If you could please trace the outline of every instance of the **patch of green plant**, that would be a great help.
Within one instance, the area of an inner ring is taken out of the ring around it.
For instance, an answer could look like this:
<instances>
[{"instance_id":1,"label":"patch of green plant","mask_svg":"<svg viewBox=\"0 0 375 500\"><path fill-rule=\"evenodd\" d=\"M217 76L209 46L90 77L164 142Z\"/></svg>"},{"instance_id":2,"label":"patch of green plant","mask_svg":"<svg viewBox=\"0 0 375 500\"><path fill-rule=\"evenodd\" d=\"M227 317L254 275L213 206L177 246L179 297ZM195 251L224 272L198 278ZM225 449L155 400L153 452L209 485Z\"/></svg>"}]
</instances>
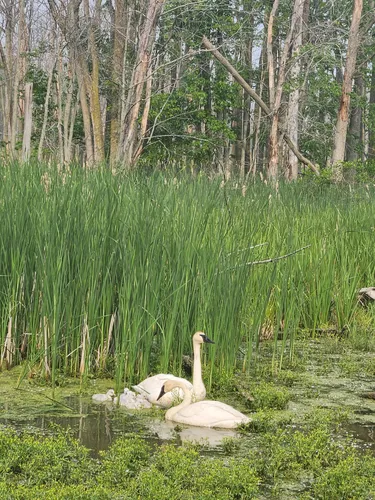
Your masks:
<instances>
[{"instance_id":1,"label":"patch of green plant","mask_svg":"<svg viewBox=\"0 0 375 500\"><path fill-rule=\"evenodd\" d=\"M312 493L314 498L323 500L327 500L336 498L342 500L366 500L374 498L375 494L375 458L367 454L365 455L352 454L328 468L314 481L312 488Z\"/></svg>"},{"instance_id":2,"label":"patch of green plant","mask_svg":"<svg viewBox=\"0 0 375 500\"><path fill-rule=\"evenodd\" d=\"M2 500L91 500L124 500L124 493L111 488L107 485L106 487L93 485L76 484L72 485L64 483L56 483L50 486L30 485L14 485L10 486L8 482L0 481L0 496Z\"/></svg>"},{"instance_id":3,"label":"patch of green plant","mask_svg":"<svg viewBox=\"0 0 375 500\"><path fill-rule=\"evenodd\" d=\"M260 408L257 412L251 415L251 421L243 427L245 431L253 432L258 433L265 433L275 431L279 428L282 428L292 423L293 417L291 413L280 412L279 410L268 409L264 410Z\"/></svg>"},{"instance_id":4,"label":"patch of green plant","mask_svg":"<svg viewBox=\"0 0 375 500\"><path fill-rule=\"evenodd\" d=\"M335 439L326 425L322 425L305 432L281 429L265 436L265 443L262 449L262 476L268 477L276 490L285 479L295 479L309 472L312 476L312 490L315 491L315 485L320 494L324 491L323 486L330 477L335 478L336 484L332 483L331 495L323 496L318 498L342 498L340 494L353 480L364 488L365 484L369 492L374 486L375 474L375 459L369 455L364 455L370 470L350 468L346 464L351 462L358 463L362 455L350 440ZM355 499L365 498L354 494L351 498Z\"/></svg>"},{"instance_id":5,"label":"patch of green plant","mask_svg":"<svg viewBox=\"0 0 375 500\"><path fill-rule=\"evenodd\" d=\"M53 437L44 437L4 430L0 432L0 498L15 500L47 499L104 499L111 498L132 500L138 498L149 500L157 498L163 500L186 498L190 500L216 498L222 500L240 499L247 500L255 497L258 491L260 479L256 472L254 462L248 458L233 458L225 459L200 456L200 445L188 445L180 447L166 445L152 450L148 444L137 436L121 438L114 442L107 452L102 453L99 461L90 457L87 449L81 446L67 434L61 433ZM227 445L234 451L235 442Z\"/></svg>"},{"instance_id":6,"label":"patch of green plant","mask_svg":"<svg viewBox=\"0 0 375 500\"><path fill-rule=\"evenodd\" d=\"M219 459L209 459L200 457L197 448L193 446L186 446L178 448L168 445L161 447L152 459L150 468L142 471L130 487L135 498L141 498L147 500L152 500L156 498L163 500L185 498L192 500L197 498L202 500L212 498L223 500L230 499L252 499L258 491L259 478L255 471L254 463L248 459L231 458L225 462Z\"/></svg>"},{"instance_id":7,"label":"patch of green plant","mask_svg":"<svg viewBox=\"0 0 375 500\"><path fill-rule=\"evenodd\" d=\"M144 440L137 436L121 438L113 443L109 450L105 452L101 452L102 461L101 466L101 472L98 478L99 484L109 484L120 487L125 488L129 482L129 478L136 476L141 468L147 465L151 451L150 447Z\"/></svg>"},{"instance_id":8,"label":"patch of green plant","mask_svg":"<svg viewBox=\"0 0 375 500\"><path fill-rule=\"evenodd\" d=\"M95 464L88 460L88 450L82 446L66 432L60 431L56 435L39 439L32 435L25 433L18 434L10 429L5 432L0 430L0 479L9 483L27 483L31 485L39 485L50 484L54 482L66 482L70 484L80 484L83 476L89 479L96 469Z\"/></svg>"},{"instance_id":9,"label":"patch of green plant","mask_svg":"<svg viewBox=\"0 0 375 500\"><path fill-rule=\"evenodd\" d=\"M285 409L287 404L291 398L291 394L289 390L284 387L280 387L272 383L261 381L258 383L251 385L251 393L254 399L248 403L252 409L258 410L261 409L265 410L268 409L278 409L280 410Z\"/></svg>"},{"instance_id":10,"label":"patch of green plant","mask_svg":"<svg viewBox=\"0 0 375 500\"><path fill-rule=\"evenodd\" d=\"M239 450L240 446L240 439L238 438L228 437L224 437L221 444L224 452L226 454L232 454Z\"/></svg>"},{"instance_id":11,"label":"patch of green plant","mask_svg":"<svg viewBox=\"0 0 375 500\"><path fill-rule=\"evenodd\" d=\"M310 430L316 427L325 426L337 430L344 423L349 421L350 417L350 412L344 409L337 409L315 408L304 416L304 422Z\"/></svg>"}]
</instances>

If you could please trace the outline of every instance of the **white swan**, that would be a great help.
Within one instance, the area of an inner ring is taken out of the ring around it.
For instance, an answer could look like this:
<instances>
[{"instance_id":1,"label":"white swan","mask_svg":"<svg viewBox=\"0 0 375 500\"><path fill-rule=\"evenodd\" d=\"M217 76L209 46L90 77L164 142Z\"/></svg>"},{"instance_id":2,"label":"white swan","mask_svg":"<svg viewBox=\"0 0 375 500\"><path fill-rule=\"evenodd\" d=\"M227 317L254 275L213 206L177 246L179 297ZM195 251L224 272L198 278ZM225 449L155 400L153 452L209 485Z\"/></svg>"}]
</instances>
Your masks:
<instances>
[{"instance_id":1,"label":"white swan","mask_svg":"<svg viewBox=\"0 0 375 500\"><path fill-rule=\"evenodd\" d=\"M152 404L141 394L137 394L127 388L125 388L123 393L118 397L120 398L115 397L113 402L116 406L118 404L129 409L138 409L151 408Z\"/></svg>"},{"instance_id":2,"label":"white swan","mask_svg":"<svg viewBox=\"0 0 375 500\"><path fill-rule=\"evenodd\" d=\"M172 391L168 391L159 399L160 392L162 387L166 381L171 380L178 381L185 384L192 393L195 401L200 401L204 399L206 394L206 390L202 378L200 351L201 344L206 343L215 343L202 332L196 332L192 337L194 357L193 368L193 385L185 379L169 374L160 374L147 378L137 385L133 386L133 389L144 396L150 403L167 408L171 406L173 402L183 397L183 392L179 386Z\"/></svg>"},{"instance_id":3,"label":"white swan","mask_svg":"<svg viewBox=\"0 0 375 500\"><path fill-rule=\"evenodd\" d=\"M115 395L115 393L113 389L109 389L106 394L95 394L92 396L92 400L99 403L104 402L112 402L113 398Z\"/></svg>"},{"instance_id":4,"label":"white swan","mask_svg":"<svg viewBox=\"0 0 375 500\"><path fill-rule=\"evenodd\" d=\"M168 380L161 389L160 398L166 393L177 387L182 388L184 395L183 402L167 411L165 415L166 420L188 425L203 427L231 428L235 428L240 424L247 424L251 419L227 404L217 401L212 401L208 400L192 403L192 393L184 383L176 380Z\"/></svg>"}]
</instances>

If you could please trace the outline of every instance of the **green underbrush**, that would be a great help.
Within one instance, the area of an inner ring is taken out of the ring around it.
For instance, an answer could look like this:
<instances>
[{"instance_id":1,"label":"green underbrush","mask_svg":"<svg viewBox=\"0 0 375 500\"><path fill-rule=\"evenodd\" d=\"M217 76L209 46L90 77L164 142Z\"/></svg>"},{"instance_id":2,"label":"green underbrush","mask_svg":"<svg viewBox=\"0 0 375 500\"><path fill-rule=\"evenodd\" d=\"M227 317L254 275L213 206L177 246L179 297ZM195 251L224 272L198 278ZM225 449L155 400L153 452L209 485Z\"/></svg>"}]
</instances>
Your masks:
<instances>
[{"instance_id":1,"label":"green underbrush","mask_svg":"<svg viewBox=\"0 0 375 500\"><path fill-rule=\"evenodd\" d=\"M197 445L151 447L148 443L138 436L117 439L107 452L102 452L99 459L91 458L87 450L70 437L69 433L60 431L50 438L5 430L0 431L0 497L8 500L55 499L162 499L217 499L221 500L280 497L293 484L299 484L299 491L293 498L314 498L371 499L375 492L375 457L359 450L351 440L335 438L331 430L340 425L335 416L327 413L323 422L316 423L316 415L310 419L309 424L304 431L296 430L289 426L260 434L258 445L252 448L242 446L240 442L228 442L221 457L211 457L201 453L201 447ZM237 456L231 458L234 448Z\"/></svg>"}]
</instances>

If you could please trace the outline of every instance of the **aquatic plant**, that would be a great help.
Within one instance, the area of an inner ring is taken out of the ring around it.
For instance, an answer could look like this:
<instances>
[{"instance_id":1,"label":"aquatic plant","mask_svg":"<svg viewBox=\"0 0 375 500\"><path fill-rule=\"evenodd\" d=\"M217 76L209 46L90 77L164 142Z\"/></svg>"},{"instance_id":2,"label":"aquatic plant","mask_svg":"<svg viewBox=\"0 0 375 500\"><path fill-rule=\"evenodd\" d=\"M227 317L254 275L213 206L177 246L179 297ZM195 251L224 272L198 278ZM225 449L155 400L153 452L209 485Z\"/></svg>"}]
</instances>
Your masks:
<instances>
[{"instance_id":1,"label":"aquatic plant","mask_svg":"<svg viewBox=\"0 0 375 500\"><path fill-rule=\"evenodd\" d=\"M297 332L302 329L313 337L329 329L339 336L356 332L357 288L372 284L374 255L372 200L375 192L372 187L342 188L304 183L280 186L278 193L263 183L250 182L245 193L235 181L222 185L220 179L167 174L114 176L106 170L85 171L73 168L62 171L46 165L12 165L1 165L0 202L1 237L0 242L0 363L3 368L25 361L24 376L37 372L57 384L59 373L78 375L84 380L93 373L115 376L119 388L125 383L137 382L153 371L182 374L182 355L190 353L191 333L201 328L217 343L204 353L205 381L209 388L217 373L233 373L235 367L246 371L253 365L262 338L273 340L273 371L291 357ZM292 253L288 258L272 259Z\"/></svg>"}]
</instances>

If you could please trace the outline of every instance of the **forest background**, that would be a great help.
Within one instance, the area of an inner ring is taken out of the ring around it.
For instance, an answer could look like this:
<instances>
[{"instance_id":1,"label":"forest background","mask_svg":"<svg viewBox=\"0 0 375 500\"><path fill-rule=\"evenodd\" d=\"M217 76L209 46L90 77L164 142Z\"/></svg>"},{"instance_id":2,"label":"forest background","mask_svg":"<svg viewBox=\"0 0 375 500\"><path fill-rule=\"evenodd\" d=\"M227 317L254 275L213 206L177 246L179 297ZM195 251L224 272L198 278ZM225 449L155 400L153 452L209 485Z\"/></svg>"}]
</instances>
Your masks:
<instances>
[{"instance_id":1,"label":"forest background","mask_svg":"<svg viewBox=\"0 0 375 500\"><path fill-rule=\"evenodd\" d=\"M202 0L190 2L154 0L2 0L0 7L0 154L5 159L28 161L33 158L66 166L73 162L88 168L104 164L113 170L138 168L143 165L153 169L175 167L246 176L258 173L273 179L280 177L292 180L307 172L324 173L337 180L371 172L375 167L375 0L280 0L268 1L246 0Z\"/></svg>"}]
</instances>

